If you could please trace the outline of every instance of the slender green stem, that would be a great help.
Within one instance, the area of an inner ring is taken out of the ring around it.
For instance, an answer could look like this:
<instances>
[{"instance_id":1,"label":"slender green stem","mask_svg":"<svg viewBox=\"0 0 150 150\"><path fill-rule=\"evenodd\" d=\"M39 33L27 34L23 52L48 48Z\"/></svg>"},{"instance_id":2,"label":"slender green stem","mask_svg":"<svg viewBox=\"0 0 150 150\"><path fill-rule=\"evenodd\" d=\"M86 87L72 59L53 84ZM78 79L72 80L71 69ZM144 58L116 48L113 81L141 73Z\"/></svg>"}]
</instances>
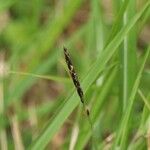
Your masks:
<instances>
[{"instance_id":1,"label":"slender green stem","mask_svg":"<svg viewBox=\"0 0 150 150\"><path fill-rule=\"evenodd\" d=\"M91 117L90 112L86 105L85 104L84 102L83 104L83 108L87 116L88 121L90 126L91 132L92 146L93 144L94 150L98 150L95 136L94 135L94 127Z\"/></svg>"}]
</instances>

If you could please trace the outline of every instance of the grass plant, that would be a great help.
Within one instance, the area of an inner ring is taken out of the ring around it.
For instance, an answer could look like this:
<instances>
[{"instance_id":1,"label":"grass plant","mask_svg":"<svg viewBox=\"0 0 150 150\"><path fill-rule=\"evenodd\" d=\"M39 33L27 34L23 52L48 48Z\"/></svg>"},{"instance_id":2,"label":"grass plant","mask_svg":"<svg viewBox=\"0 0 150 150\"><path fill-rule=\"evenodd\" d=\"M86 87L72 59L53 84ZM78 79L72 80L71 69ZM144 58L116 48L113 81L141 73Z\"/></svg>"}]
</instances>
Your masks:
<instances>
[{"instance_id":1,"label":"grass plant","mask_svg":"<svg viewBox=\"0 0 150 150\"><path fill-rule=\"evenodd\" d=\"M27 149L34 150L55 149L68 150L96 149L100 149L141 150L150 149L149 137L150 131L150 71L149 67L150 63L150 45L149 41L150 29L150 0L122 0L124 1L116 0L107 2L98 0L64 0L60 1L36 0L25 1L11 0L1 0L0 3L0 93L0 150ZM82 108L82 105L70 78L67 73L67 69L65 65L65 59L63 55L63 46L67 47L71 57L85 95L85 106L87 106L90 112L90 121L92 122L93 130L91 134L90 126ZM93 136L95 146L92 147L91 135Z\"/></svg>"}]
</instances>

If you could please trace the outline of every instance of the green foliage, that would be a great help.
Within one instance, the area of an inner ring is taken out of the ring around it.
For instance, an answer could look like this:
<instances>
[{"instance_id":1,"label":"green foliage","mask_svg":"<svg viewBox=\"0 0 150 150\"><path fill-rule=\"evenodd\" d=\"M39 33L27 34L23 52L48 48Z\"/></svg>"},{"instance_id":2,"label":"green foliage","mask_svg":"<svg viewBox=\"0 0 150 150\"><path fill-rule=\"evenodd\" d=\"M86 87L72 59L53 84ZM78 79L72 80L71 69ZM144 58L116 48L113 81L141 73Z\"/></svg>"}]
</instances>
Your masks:
<instances>
[{"instance_id":1,"label":"green foliage","mask_svg":"<svg viewBox=\"0 0 150 150\"><path fill-rule=\"evenodd\" d=\"M149 53L150 49L150 45L144 41L140 41L141 33L146 27L150 28L149 24L150 8L150 0L145 0L137 7L136 0L131 1L125 0L122 2L116 0L109 4L109 10L105 9L106 4L96 0L91 1L75 0L49 1L45 0L30 0L25 1L11 0L2 0L0 3L0 16L4 17L4 25L0 25L0 58L6 74L0 75L0 90L4 92L0 92L0 132L0 141L7 141L0 145L2 150L6 147L6 149L17 149L18 144L21 148L34 150L51 149L56 149L55 143L58 137L54 137L58 132L63 132L63 137L59 136L61 143L58 149L75 149L79 150L87 147L91 150L94 143L100 150L109 147L113 149L119 148L122 150L128 149L135 150L137 149L142 150L147 149L148 145L147 141L142 137L146 137L149 130L150 121L149 116L150 106L149 97L150 73L149 68L150 58ZM81 86L85 94L85 101L90 111L90 116L95 129L92 133L79 98L71 80L67 75L65 61L63 54L63 46L66 46L69 50L70 55L81 82ZM15 116L20 129L19 131L19 143L16 143L15 138L13 130L13 123ZM112 14L110 19L106 11L111 11ZM92 134L95 141L92 143L91 138ZM143 46L137 45L138 40Z\"/></svg>"}]
</instances>

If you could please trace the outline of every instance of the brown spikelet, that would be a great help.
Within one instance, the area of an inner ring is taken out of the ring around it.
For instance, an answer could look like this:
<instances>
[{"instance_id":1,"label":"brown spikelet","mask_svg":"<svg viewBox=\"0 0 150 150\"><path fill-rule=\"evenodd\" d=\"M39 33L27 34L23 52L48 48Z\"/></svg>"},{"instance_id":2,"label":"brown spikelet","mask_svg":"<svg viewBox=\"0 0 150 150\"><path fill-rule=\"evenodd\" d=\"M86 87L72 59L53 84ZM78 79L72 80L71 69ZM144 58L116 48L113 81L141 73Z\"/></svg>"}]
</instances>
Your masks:
<instances>
[{"instance_id":1,"label":"brown spikelet","mask_svg":"<svg viewBox=\"0 0 150 150\"><path fill-rule=\"evenodd\" d=\"M71 60L70 57L69 52L68 54L67 48L64 47L64 52L65 58L69 71L70 74L74 84L76 88L78 94L82 103L84 103L83 96L83 91L80 85L80 83L78 79L78 77L73 65Z\"/></svg>"}]
</instances>

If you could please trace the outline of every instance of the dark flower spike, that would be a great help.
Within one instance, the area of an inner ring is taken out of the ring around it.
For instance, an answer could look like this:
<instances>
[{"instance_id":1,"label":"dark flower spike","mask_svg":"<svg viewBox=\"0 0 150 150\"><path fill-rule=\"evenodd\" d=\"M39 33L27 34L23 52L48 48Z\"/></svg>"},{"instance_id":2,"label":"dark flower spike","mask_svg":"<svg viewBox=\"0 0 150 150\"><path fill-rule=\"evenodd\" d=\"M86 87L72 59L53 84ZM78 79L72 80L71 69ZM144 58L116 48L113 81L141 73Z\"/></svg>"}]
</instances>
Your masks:
<instances>
[{"instance_id":1,"label":"dark flower spike","mask_svg":"<svg viewBox=\"0 0 150 150\"><path fill-rule=\"evenodd\" d=\"M64 46L64 53L66 62L70 73L72 79L77 91L79 96L82 103L84 103L83 97L84 97L83 91L80 85L80 82L79 82L77 74L72 63L72 60L71 62L70 56L66 48Z\"/></svg>"},{"instance_id":2,"label":"dark flower spike","mask_svg":"<svg viewBox=\"0 0 150 150\"><path fill-rule=\"evenodd\" d=\"M80 98L82 105L83 103L83 108L86 113L91 129L92 134L93 135L94 132L93 128L93 124L91 119L90 116L90 112L88 108L86 106L84 100L84 94L82 88L81 89L80 83L78 79L78 77L73 65L69 54L67 50L68 49L64 47L63 50L64 48L64 52L66 63L68 67L70 75L73 81L74 85L76 88L78 94ZM95 149L96 150L97 150L96 143L95 145L94 143L94 147ZM92 137L93 144L94 142L95 143L95 141L93 136Z\"/></svg>"}]
</instances>

